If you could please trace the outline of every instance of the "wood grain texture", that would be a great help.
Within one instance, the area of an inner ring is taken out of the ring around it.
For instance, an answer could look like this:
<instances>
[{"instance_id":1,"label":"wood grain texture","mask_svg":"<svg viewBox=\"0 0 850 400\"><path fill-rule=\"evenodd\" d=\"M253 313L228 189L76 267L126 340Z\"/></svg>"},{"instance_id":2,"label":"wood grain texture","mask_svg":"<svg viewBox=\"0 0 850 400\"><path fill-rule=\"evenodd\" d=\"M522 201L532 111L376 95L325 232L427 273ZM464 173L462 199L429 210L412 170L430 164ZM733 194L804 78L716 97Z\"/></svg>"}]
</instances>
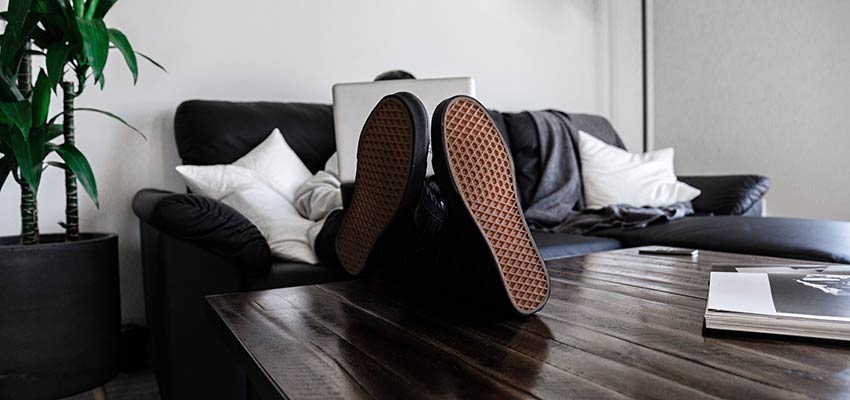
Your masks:
<instances>
[{"instance_id":1,"label":"wood grain texture","mask_svg":"<svg viewBox=\"0 0 850 400\"><path fill-rule=\"evenodd\" d=\"M211 314L260 393L276 398L503 398L628 398L837 399L850 397L850 346L843 343L761 335L702 333L710 264L734 262L790 262L779 259L701 251L699 258L638 254L638 249L626 249L547 261L552 283L551 300L539 314L525 319L496 319L485 316L450 312L450 306L438 301L442 294L413 290L402 283L365 279L354 281L208 297Z\"/></svg>"}]
</instances>

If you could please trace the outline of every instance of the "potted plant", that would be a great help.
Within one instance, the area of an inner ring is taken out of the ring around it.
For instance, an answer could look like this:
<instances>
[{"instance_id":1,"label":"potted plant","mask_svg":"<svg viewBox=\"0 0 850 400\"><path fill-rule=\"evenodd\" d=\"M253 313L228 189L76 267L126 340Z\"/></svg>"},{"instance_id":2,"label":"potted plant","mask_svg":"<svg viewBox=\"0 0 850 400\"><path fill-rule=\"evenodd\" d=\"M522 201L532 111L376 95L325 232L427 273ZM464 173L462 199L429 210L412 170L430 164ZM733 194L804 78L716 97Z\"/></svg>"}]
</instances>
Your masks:
<instances>
[{"instance_id":1,"label":"potted plant","mask_svg":"<svg viewBox=\"0 0 850 400\"><path fill-rule=\"evenodd\" d=\"M74 141L74 111L94 111L116 119L128 126L124 120L102 110L74 107L74 100L84 89L89 73L102 88L105 81L103 73L111 47L120 51L135 81L138 71L135 52L124 34L105 25L103 18L118 0L13 0L1 16L6 22L6 29L0 39L0 191L6 185L17 183L21 190L21 236L0 237L0 372L0 392L13 398L49 398L62 397L101 386L118 373L117 346L120 329L120 308L118 274L118 237L114 234L79 232L77 208L77 182L98 206L98 191L91 166ZM66 209L65 234L40 235L38 227L38 191L43 171L48 167L62 168L66 176ZM50 102L52 93L63 94L63 109L51 117ZM32 57L44 57L46 69L39 69L33 85ZM72 81L65 81L66 72L74 72Z\"/></svg>"}]
</instances>

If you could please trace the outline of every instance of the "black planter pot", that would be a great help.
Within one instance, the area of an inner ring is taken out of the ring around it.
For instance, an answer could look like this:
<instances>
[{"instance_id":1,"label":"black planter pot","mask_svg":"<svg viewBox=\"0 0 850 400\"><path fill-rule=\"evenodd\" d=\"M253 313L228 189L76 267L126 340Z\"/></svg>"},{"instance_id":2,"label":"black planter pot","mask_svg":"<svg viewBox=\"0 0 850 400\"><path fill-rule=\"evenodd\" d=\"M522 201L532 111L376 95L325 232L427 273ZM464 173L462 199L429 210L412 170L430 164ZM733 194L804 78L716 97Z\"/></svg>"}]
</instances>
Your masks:
<instances>
[{"instance_id":1,"label":"black planter pot","mask_svg":"<svg viewBox=\"0 0 850 400\"><path fill-rule=\"evenodd\" d=\"M63 397L95 388L114 378L118 371L118 341L120 330L120 309L117 234L83 234L80 241L64 242L63 235L42 235L42 244L31 246L19 246L17 237L0 237L0 399L39 399Z\"/></svg>"}]
</instances>

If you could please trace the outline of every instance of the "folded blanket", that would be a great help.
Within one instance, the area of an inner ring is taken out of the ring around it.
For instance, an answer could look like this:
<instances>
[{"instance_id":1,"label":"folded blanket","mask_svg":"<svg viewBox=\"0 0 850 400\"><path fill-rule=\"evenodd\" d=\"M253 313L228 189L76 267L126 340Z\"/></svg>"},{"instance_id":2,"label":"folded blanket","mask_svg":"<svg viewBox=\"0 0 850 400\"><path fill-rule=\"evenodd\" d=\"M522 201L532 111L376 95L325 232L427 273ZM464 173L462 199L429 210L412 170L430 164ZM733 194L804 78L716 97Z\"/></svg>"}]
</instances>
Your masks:
<instances>
[{"instance_id":1,"label":"folded blanket","mask_svg":"<svg viewBox=\"0 0 850 400\"><path fill-rule=\"evenodd\" d=\"M674 220L694 213L690 202L680 202L664 208L646 207L637 207L626 205L613 205L599 209L587 209L572 213L558 225L536 228L541 231L577 234L586 234L601 229L616 227L627 229L636 229L643 228L651 223Z\"/></svg>"},{"instance_id":2,"label":"folded blanket","mask_svg":"<svg viewBox=\"0 0 850 400\"><path fill-rule=\"evenodd\" d=\"M578 151L578 132L573 127L568 116L561 111L535 111L530 114L537 130L539 144L541 176L530 202L526 207L525 216L530 225L537 227L547 227L560 225L571 213L584 207L580 169L580 162L576 155Z\"/></svg>"},{"instance_id":3,"label":"folded blanket","mask_svg":"<svg viewBox=\"0 0 850 400\"><path fill-rule=\"evenodd\" d=\"M665 208L635 207L627 205L613 205L601 209L589 210L584 209L580 164L578 157L578 130L569 115L559 111L547 110L530 112L538 135L540 154L541 178L525 211L526 220L533 229L544 231L584 234L599 229L619 226L628 229L642 228L653 222L677 219L693 213L693 208L689 202L675 204ZM614 132L603 132L601 139L607 142L614 140L613 145L623 146ZM601 133L592 130L587 133L597 136Z\"/></svg>"}]
</instances>

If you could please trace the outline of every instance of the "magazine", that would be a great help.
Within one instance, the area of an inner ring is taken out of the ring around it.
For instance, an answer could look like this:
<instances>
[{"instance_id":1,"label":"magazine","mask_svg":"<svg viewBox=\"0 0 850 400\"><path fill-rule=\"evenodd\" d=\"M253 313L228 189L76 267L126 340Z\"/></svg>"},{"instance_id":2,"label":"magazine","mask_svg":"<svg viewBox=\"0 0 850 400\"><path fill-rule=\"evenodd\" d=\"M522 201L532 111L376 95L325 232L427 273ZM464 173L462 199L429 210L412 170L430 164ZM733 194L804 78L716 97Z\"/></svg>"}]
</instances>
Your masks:
<instances>
[{"instance_id":1,"label":"magazine","mask_svg":"<svg viewBox=\"0 0 850 400\"><path fill-rule=\"evenodd\" d=\"M825 338L843 340L850 340L850 265L793 265L719 264L712 266L707 307L705 316L706 328Z\"/></svg>"}]
</instances>

